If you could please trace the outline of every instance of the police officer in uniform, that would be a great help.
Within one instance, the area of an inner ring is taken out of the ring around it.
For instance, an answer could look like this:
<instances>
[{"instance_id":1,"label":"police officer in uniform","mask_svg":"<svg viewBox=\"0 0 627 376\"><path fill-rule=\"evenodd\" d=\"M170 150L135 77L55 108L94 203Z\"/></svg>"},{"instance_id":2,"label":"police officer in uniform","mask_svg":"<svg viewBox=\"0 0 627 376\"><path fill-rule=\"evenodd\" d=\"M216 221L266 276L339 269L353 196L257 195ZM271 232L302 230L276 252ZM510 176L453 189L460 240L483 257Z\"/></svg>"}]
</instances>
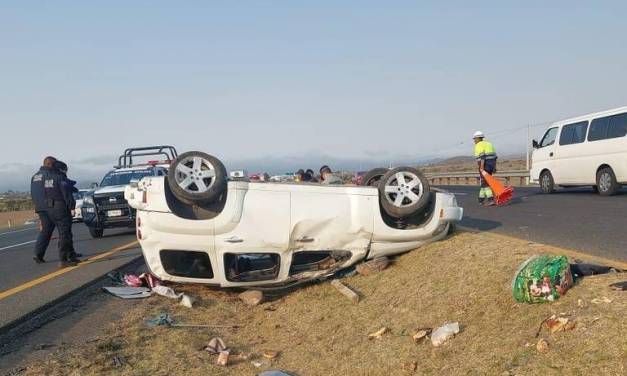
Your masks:
<instances>
[{"instance_id":1,"label":"police officer in uniform","mask_svg":"<svg viewBox=\"0 0 627 376\"><path fill-rule=\"evenodd\" d=\"M65 189L71 193L73 197L74 193L78 193L79 189L76 186L76 181L72 180L67 177L68 168L67 164L59 160L56 160L53 166L55 170L61 173L63 177L63 184L65 185ZM83 256L81 253L77 253L74 248L72 242L72 248L70 252L70 258L76 259ZM74 217L75 207L75 199L74 204L70 210L70 214L72 218Z\"/></svg>"},{"instance_id":2,"label":"police officer in uniform","mask_svg":"<svg viewBox=\"0 0 627 376\"><path fill-rule=\"evenodd\" d=\"M42 168L31 178L31 196L37 213L40 219L41 229L36 242L33 259L38 263L44 263L43 257L48 246L53 232L56 226L59 235L58 244L60 267L76 266L77 261L70 253L73 247L71 230L72 220L72 213L75 203L71 193L63 182L63 175L58 171L54 169L55 157L45 157Z\"/></svg>"}]
</instances>

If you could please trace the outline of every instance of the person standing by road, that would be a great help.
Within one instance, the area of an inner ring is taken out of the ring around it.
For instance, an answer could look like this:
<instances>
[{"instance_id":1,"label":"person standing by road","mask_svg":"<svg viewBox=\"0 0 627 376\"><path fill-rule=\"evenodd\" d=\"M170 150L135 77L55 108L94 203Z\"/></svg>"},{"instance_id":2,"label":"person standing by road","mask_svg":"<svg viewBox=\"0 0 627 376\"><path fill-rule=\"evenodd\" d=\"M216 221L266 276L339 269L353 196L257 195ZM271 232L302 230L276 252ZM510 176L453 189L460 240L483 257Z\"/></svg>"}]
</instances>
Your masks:
<instances>
[{"instance_id":1,"label":"person standing by road","mask_svg":"<svg viewBox=\"0 0 627 376\"><path fill-rule=\"evenodd\" d=\"M74 194L79 192L78 188L76 188L76 181L72 180L67 177L68 167L66 163L58 160L54 164L54 169L59 172L60 172L63 177L62 183L65 187L65 190L69 191L72 196L72 200L70 212L71 217L73 218L75 213L76 207L76 203L74 198ZM70 252L69 259L76 259L83 256L82 254L76 252L73 246L73 241L70 243L72 246ZM70 227L70 232L72 240L74 235L71 233L72 227Z\"/></svg>"},{"instance_id":2,"label":"person standing by road","mask_svg":"<svg viewBox=\"0 0 627 376\"><path fill-rule=\"evenodd\" d=\"M478 200L480 205L485 205L490 206L494 205L493 193L490 187L485 180L481 172L485 171L491 175L496 172L496 167L497 155L495 149L491 143L485 140L484 132L478 131L473 134L474 146L474 155L478 164L480 176L480 188Z\"/></svg>"},{"instance_id":3,"label":"person standing by road","mask_svg":"<svg viewBox=\"0 0 627 376\"><path fill-rule=\"evenodd\" d=\"M56 226L59 236L58 244L60 263L60 267L76 266L77 260L69 255L72 249L72 238L71 233L72 217L71 212L74 206L74 200L71 193L63 182L63 175L53 167L57 158L48 156L44 159L42 167L31 177L31 197L40 220L40 231L35 246L33 259L37 263L45 262L43 258L50 241L51 236Z\"/></svg>"}]
</instances>

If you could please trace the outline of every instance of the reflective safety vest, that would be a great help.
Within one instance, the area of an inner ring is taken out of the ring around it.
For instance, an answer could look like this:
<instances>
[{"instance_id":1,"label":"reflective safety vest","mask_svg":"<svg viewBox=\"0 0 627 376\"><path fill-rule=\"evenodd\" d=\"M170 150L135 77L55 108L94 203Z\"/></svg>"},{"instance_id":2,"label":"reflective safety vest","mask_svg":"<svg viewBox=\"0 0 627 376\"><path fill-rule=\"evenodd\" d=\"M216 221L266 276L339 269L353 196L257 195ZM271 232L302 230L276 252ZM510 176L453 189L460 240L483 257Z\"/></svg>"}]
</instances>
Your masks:
<instances>
[{"instance_id":1,"label":"reflective safety vest","mask_svg":"<svg viewBox=\"0 0 627 376\"><path fill-rule=\"evenodd\" d=\"M483 140L475 144L474 149L474 155L477 161L486 160L497 159L496 151L491 143Z\"/></svg>"}]
</instances>

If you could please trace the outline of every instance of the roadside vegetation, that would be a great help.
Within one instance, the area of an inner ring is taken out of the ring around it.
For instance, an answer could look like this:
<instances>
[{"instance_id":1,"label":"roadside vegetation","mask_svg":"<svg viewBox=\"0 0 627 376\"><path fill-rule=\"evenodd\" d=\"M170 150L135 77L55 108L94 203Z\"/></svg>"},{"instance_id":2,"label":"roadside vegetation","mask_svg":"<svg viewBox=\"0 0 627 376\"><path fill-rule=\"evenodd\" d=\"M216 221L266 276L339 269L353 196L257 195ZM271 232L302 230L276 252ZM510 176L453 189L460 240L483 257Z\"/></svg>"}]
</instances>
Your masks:
<instances>
[{"instance_id":1,"label":"roadside vegetation","mask_svg":"<svg viewBox=\"0 0 627 376\"><path fill-rule=\"evenodd\" d=\"M213 374L238 375L256 374L265 369L281 369L301 375L384 375L397 374L442 375L613 375L627 374L627 321L627 293L610 289L609 284L626 279L622 274L608 274L582 279L562 298L552 303L533 305L515 303L511 293L511 281L520 263L535 254L553 252L557 249L524 241L487 234L459 233L446 240L426 246L396 258L389 267L381 272L344 278L342 282L360 295L360 303L354 304L327 283L311 285L271 299L257 306L248 306L238 299L237 292L192 285L171 285L178 292L184 292L199 299L191 309L179 305L176 300L158 296L147 298L126 312L123 320L112 323L98 338L86 338L84 345L60 350L45 359L27 365L21 375L172 375L176 374L203 375ZM435 328L447 322L459 322L462 331L439 347L434 347L428 338L415 341L411 337L422 328ZM215 365L217 357L203 350L212 337L221 337L232 352L225 368ZM215 325L211 328L146 327L145 320L168 312L177 323ZM545 327L536 335L544 320L552 315L568 318L573 323L568 330L551 333ZM368 335L387 328L378 338L369 339ZM546 341L547 347L536 347L540 340ZM236 329L220 326L239 325Z\"/></svg>"},{"instance_id":2,"label":"roadside vegetation","mask_svg":"<svg viewBox=\"0 0 627 376\"><path fill-rule=\"evenodd\" d=\"M422 165L418 167L425 173L465 172L477 171L477 163L473 157L455 157L435 163ZM524 158L499 158L497 165L497 169L501 171L507 171L526 170L526 162Z\"/></svg>"},{"instance_id":3,"label":"roadside vegetation","mask_svg":"<svg viewBox=\"0 0 627 376\"><path fill-rule=\"evenodd\" d=\"M33 210L32 201L29 194L3 194L0 198L0 212L8 212L29 210Z\"/></svg>"}]
</instances>

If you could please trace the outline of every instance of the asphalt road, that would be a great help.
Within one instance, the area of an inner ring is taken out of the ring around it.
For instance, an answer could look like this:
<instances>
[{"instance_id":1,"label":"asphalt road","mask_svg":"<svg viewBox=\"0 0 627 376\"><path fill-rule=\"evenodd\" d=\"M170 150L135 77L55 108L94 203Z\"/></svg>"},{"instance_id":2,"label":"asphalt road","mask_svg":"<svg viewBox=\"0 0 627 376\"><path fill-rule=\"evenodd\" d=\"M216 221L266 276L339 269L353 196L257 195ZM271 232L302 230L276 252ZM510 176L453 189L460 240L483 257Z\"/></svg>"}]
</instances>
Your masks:
<instances>
[{"instance_id":1,"label":"asphalt road","mask_svg":"<svg viewBox=\"0 0 627 376\"><path fill-rule=\"evenodd\" d=\"M85 264L37 284L31 282L48 278L59 269L59 263L56 239L51 242L45 257L46 263L37 265L32 259L35 240L38 232L36 225L0 231L0 328L29 313L65 295L75 289L138 257L141 253L137 246L108 255L90 263ZM84 259L97 256L135 240L134 231L126 229L105 231L105 236L100 239L92 239L83 223L74 223L73 228L75 250L84 255ZM1 296L12 289L23 287L29 287L8 296Z\"/></svg>"},{"instance_id":2,"label":"asphalt road","mask_svg":"<svg viewBox=\"0 0 627 376\"><path fill-rule=\"evenodd\" d=\"M509 205L498 207L482 207L477 204L478 186L443 186L442 188L455 193L459 203L464 207L464 216L461 226L482 231L491 231L558 247L575 249L585 253L616 260L627 261L627 190L623 189L620 195L608 197L601 196L588 189L564 189L550 195L541 194L538 188L530 187L516 187L514 197Z\"/></svg>"}]
</instances>

